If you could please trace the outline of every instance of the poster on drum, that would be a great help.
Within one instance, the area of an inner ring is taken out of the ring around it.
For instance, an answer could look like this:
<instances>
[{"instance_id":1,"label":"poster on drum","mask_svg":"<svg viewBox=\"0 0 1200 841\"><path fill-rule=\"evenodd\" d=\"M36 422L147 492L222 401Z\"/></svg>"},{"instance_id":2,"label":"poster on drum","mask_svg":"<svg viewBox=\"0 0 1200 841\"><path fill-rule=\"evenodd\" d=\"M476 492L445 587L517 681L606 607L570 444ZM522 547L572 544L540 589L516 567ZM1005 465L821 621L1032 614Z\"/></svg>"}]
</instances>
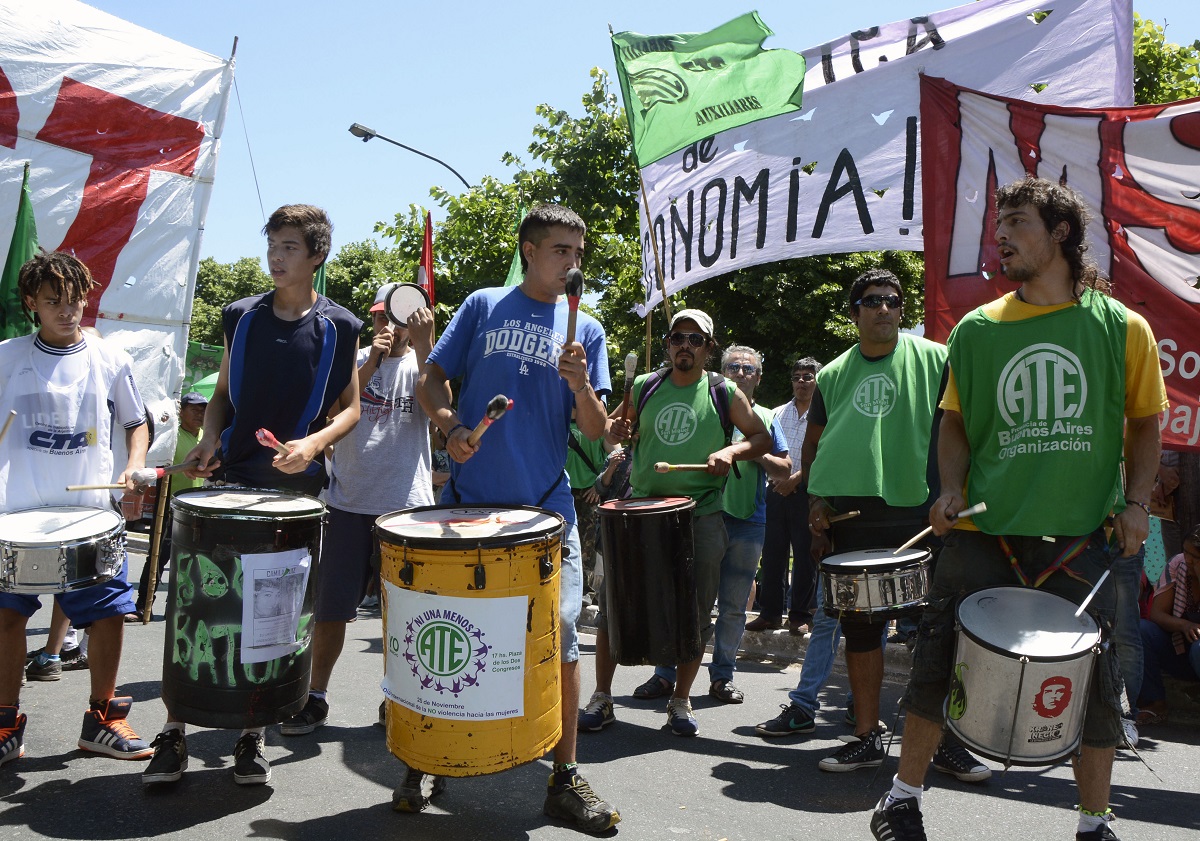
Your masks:
<instances>
[{"instance_id":1,"label":"poster on drum","mask_svg":"<svg viewBox=\"0 0 1200 841\"><path fill-rule=\"evenodd\" d=\"M517 718L524 715L525 625L529 601L526 596L499 598L456 598L406 590L385 581L386 614L385 639L386 668L381 687L387 698L418 713L443 719L486 720Z\"/></svg>"},{"instance_id":2,"label":"poster on drum","mask_svg":"<svg viewBox=\"0 0 1200 841\"><path fill-rule=\"evenodd\" d=\"M294 653L301 648L297 633L312 557L307 548L265 553L246 553L241 556L243 581L241 662L246 663L265 662Z\"/></svg>"}]
</instances>

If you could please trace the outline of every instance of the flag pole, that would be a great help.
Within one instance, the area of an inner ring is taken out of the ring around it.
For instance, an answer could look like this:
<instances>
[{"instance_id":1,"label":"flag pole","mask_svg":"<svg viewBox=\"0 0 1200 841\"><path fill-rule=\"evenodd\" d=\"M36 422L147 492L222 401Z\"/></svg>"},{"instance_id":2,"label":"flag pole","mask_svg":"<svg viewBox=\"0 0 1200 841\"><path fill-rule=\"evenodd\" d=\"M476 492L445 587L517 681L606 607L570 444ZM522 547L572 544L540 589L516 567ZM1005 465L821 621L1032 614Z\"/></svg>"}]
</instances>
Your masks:
<instances>
[{"instance_id":1,"label":"flag pole","mask_svg":"<svg viewBox=\"0 0 1200 841\"><path fill-rule=\"evenodd\" d=\"M654 257L654 262L657 281L662 296L664 309L669 323L672 316L669 300L666 292L657 239L655 234L653 217L649 204L641 169L639 164L638 171L641 194L648 222L648 230Z\"/></svg>"}]
</instances>

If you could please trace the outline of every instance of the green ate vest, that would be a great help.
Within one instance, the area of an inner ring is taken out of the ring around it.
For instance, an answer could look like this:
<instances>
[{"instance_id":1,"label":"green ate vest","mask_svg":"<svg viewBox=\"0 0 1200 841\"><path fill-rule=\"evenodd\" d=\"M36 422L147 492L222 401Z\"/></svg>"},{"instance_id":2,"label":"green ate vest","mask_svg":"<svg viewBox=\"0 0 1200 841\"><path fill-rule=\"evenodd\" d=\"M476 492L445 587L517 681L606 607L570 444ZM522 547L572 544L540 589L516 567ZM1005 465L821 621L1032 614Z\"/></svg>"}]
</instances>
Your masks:
<instances>
[{"instance_id":1,"label":"green ate vest","mask_svg":"<svg viewBox=\"0 0 1200 841\"><path fill-rule=\"evenodd\" d=\"M809 478L809 493L821 497L846 496L880 497L893 507L921 506L929 498L927 471L932 424L946 359L947 347L901 332L894 352L881 359L868 362L855 345L821 370L817 379L827 416Z\"/></svg>"},{"instance_id":2,"label":"green ate vest","mask_svg":"<svg viewBox=\"0 0 1200 841\"><path fill-rule=\"evenodd\" d=\"M568 447L566 469L572 490L591 488L599 475L603 471L606 459L606 453L603 446L603 439L592 441L582 434L573 420L570 426L570 434L590 460L594 469L590 468L574 447Z\"/></svg>"},{"instance_id":3,"label":"green ate vest","mask_svg":"<svg viewBox=\"0 0 1200 841\"><path fill-rule=\"evenodd\" d=\"M653 468L656 461L677 464L703 464L710 454L724 448L725 440L720 418L710 396L707 376L703 376L692 386L679 388L667 377L647 401L638 419L639 439L634 450L631 483L635 497L688 496L696 501L695 517L721 511L724 478L699 471L656 473ZM649 373L638 377L634 384L633 403L637 406ZM736 384L726 381L731 405Z\"/></svg>"},{"instance_id":4,"label":"green ate vest","mask_svg":"<svg viewBox=\"0 0 1200 841\"><path fill-rule=\"evenodd\" d=\"M723 511L733 517L744 520L750 520L758 508L760 499L765 496L764 469L753 461L739 461L740 478L730 472L724 491ZM774 418L772 410L756 403L752 409L770 433ZM744 440L744 436L735 428L732 436L733 442Z\"/></svg>"},{"instance_id":5,"label":"green ate vest","mask_svg":"<svg viewBox=\"0 0 1200 841\"><path fill-rule=\"evenodd\" d=\"M1019 321L998 322L977 309L963 318L948 340L951 368L957 385L971 456L967 485L968 504L985 502L989 510L972 518L975 525L988 534L1082 536L1096 530L1120 497L1120 472L1124 429L1126 314L1124 306L1105 295L1086 289L1079 305Z\"/></svg>"}]
</instances>

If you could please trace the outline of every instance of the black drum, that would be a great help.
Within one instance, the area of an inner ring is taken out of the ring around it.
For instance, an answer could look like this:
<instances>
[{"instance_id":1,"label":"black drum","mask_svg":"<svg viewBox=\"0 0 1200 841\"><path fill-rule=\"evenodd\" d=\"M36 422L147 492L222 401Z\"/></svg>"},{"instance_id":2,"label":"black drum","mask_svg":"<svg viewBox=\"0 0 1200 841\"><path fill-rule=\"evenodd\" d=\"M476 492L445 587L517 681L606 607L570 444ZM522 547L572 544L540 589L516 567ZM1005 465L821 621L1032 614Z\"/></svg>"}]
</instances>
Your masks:
<instances>
[{"instance_id":1,"label":"black drum","mask_svg":"<svg viewBox=\"0 0 1200 841\"><path fill-rule=\"evenodd\" d=\"M324 504L308 496L270 490L215 487L182 491L172 499L171 557L162 687L162 697L174 719L204 727L239 729L276 724L303 709L311 679L313 602L325 517Z\"/></svg>"},{"instance_id":2,"label":"black drum","mask_svg":"<svg viewBox=\"0 0 1200 841\"><path fill-rule=\"evenodd\" d=\"M703 653L697 604L692 519L695 502L687 498L637 498L609 501L598 506L605 571L606 614L611 654L619 664L669 666L693 661Z\"/></svg>"}]
</instances>

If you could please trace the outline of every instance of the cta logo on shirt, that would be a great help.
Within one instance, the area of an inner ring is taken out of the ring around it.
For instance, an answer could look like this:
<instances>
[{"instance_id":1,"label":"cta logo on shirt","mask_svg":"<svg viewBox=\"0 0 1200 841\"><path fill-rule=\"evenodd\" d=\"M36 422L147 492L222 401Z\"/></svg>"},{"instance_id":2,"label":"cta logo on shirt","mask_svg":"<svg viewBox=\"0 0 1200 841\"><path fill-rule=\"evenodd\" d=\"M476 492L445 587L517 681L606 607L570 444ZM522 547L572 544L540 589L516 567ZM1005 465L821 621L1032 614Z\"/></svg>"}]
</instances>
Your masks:
<instances>
[{"instance_id":1,"label":"cta logo on shirt","mask_svg":"<svg viewBox=\"0 0 1200 841\"><path fill-rule=\"evenodd\" d=\"M654 428L658 437L665 445L679 445L687 442L696 432L698 420L694 410L690 405L676 401L664 407L656 414L654 421Z\"/></svg>"},{"instance_id":2,"label":"cta logo on shirt","mask_svg":"<svg viewBox=\"0 0 1200 841\"><path fill-rule=\"evenodd\" d=\"M897 388L893 380L887 375L883 373L876 373L864 379L854 391L852 401L856 409L865 416L876 418L886 417L892 410L896 402Z\"/></svg>"},{"instance_id":3,"label":"cta logo on shirt","mask_svg":"<svg viewBox=\"0 0 1200 841\"><path fill-rule=\"evenodd\" d=\"M29 435L29 445L35 449L48 451L56 455L69 455L81 453L90 446L96 443L97 437L95 428L91 428L81 432L73 432L59 431L35 428Z\"/></svg>"},{"instance_id":4,"label":"cta logo on shirt","mask_svg":"<svg viewBox=\"0 0 1200 841\"><path fill-rule=\"evenodd\" d=\"M1023 349L1011 358L1001 372L997 386L996 400L999 415L1010 428L997 433L1002 458L1010 458L1021 454L1065 450L1086 452L1091 450L1092 427L1075 421L1084 415L1088 390L1086 374L1078 357L1066 348L1051 343L1041 343Z\"/></svg>"}]
</instances>

